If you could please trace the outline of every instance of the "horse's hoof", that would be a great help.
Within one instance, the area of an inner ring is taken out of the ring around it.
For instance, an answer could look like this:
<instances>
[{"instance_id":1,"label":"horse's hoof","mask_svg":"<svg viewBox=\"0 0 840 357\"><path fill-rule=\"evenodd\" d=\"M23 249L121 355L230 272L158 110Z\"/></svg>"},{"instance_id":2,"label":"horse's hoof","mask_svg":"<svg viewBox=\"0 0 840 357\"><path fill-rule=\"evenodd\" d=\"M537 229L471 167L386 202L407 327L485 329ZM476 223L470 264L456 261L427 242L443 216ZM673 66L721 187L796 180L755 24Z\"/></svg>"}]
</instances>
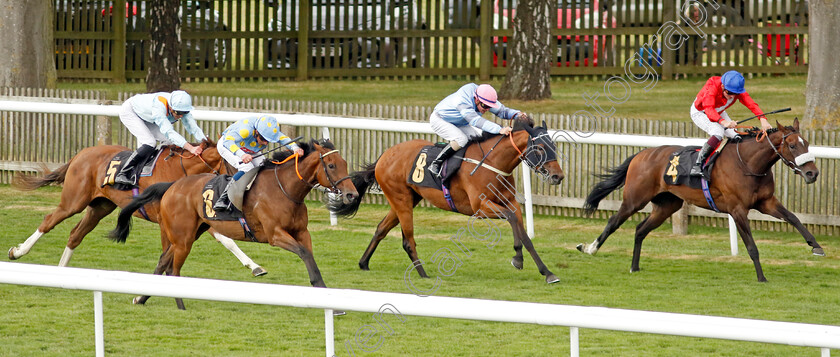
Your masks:
<instances>
[{"instance_id":1,"label":"horse's hoof","mask_svg":"<svg viewBox=\"0 0 840 357\"><path fill-rule=\"evenodd\" d=\"M576 248L578 250L581 252L584 252L584 245L585 244L581 243L577 245Z\"/></svg>"},{"instance_id":2,"label":"horse's hoof","mask_svg":"<svg viewBox=\"0 0 840 357\"><path fill-rule=\"evenodd\" d=\"M522 260L518 260L514 258L511 261L512 266L519 270L522 270L523 268L523 262Z\"/></svg>"},{"instance_id":3,"label":"horse's hoof","mask_svg":"<svg viewBox=\"0 0 840 357\"><path fill-rule=\"evenodd\" d=\"M143 304L145 303L141 302L142 296L137 296L132 300L132 304Z\"/></svg>"},{"instance_id":4,"label":"horse's hoof","mask_svg":"<svg viewBox=\"0 0 840 357\"><path fill-rule=\"evenodd\" d=\"M820 256L825 256L825 254L822 248L820 247L816 248L813 248L812 251L813 255ZM11 256L11 250L10 252L10 258Z\"/></svg>"},{"instance_id":5,"label":"horse's hoof","mask_svg":"<svg viewBox=\"0 0 840 357\"><path fill-rule=\"evenodd\" d=\"M368 271L370 270L368 266L368 264L359 263L359 267L361 270Z\"/></svg>"},{"instance_id":6,"label":"horse's hoof","mask_svg":"<svg viewBox=\"0 0 840 357\"><path fill-rule=\"evenodd\" d=\"M253 276L256 277L262 276L267 274L267 271L261 267L256 267L258 268L254 268L252 271Z\"/></svg>"},{"instance_id":7,"label":"horse's hoof","mask_svg":"<svg viewBox=\"0 0 840 357\"><path fill-rule=\"evenodd\" d=\"M333 310L333 316L341 316L346 315L346 313L345 311L337 310Z\"/></svg>"},{"instance_id":8,"label":"horse's hoof","mask_svg":"<svg viewBox=\"0 0 840 357\"><path fill-rule=\"evenodd\" d=\"M546 283L551 284L559 282L560 280L558 277L553 274L548 274L545 279L546 279Z\"/></svg>"},{"instance_id":9,"label":"horse's hoof","mask_svg":"<svg viewBox=\"0 0 840 357\"><path fill-rule=\"evenodd\" d=\"M15 253L16 247L13 247L9 249L8 254L10 260L16 260L17 258L14 253Z\"/></svg>"}]
</instances>

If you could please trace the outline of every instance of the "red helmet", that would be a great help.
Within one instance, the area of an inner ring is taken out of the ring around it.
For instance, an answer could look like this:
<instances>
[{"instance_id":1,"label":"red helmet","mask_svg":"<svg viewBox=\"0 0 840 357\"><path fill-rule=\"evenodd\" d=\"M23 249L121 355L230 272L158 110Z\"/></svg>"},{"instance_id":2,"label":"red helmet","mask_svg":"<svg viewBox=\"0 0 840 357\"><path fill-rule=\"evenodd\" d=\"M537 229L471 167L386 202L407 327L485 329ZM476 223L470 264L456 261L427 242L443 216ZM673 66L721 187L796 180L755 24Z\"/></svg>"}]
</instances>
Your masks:
<instances>
[{"instance_id":1,"label":"red helmet","mask_svg":"<svg viewBox=\"0 0 840 357\"><path fill-rule=\"evenodd\" d=\"M497 100L498 99L496 91L491 85L487 84L482 84L477 87L475 94L475 97L479 99L483 103L488 106L492 108L498 108L499 104Z\"/></svg>"}]
</instances>

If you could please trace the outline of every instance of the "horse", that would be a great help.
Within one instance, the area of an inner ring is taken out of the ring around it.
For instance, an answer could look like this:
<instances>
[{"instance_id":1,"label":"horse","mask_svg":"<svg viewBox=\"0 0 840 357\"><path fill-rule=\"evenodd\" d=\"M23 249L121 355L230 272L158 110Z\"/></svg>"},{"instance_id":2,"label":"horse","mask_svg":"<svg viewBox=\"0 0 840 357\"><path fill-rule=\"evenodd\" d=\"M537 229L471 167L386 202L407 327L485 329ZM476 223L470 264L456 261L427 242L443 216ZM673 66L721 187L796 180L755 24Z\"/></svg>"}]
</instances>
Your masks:
<instances>
[{"instance_id":1,"label":"horse","mask_svg":"<svg viewBox=\"0 0 840 357\"><path fill-rule=\"evenodd\" d=\"M825 256L823 249L796 216L783 206L774 195L774 179L771 169L777 161L782 161L804 179L807 184L815 182L819 174L812 154L808 152L808 142L800 135L798 117L791 126L786 127L779 124L765 133L755 128L744 134L740 141L729 141L721 150L711 173L709 191L713 200L711 204L707 201L702 190L680 185L671 185L663 178L669 167L669 156L683 147L670 145L645 149L629 157L619 166L597 176L604 179L594 186L585 200L584 211L590 214L597 208L600 201L613 191L624 185L624 196L618 212L610 217L601 235L590 244L579 244L576 248L582 252L594 255L610 235L629 217L651 202L653 207L651 214L636 226L631 272L639 271L640 250L644 239L648 233L659 226L686 202L707 209L712 209L712 203L721 213L727 213L733 218L755 268L758 282L766 282L759 260L759 253L751 233L748 217L749 210L754 209L787 222L795 227L811 247L814 255Z\"/></svg>"},{"instance_id":2,"label":"horse","mask_svg":"<svg viewBox=\"0 0 840 357\"><path fill-rule=\"evenodd\" d=\"M60 202L53 212L47 215L34 233L22 243L9 249L8 254L10 260L16 260L28 253L38 240L64 220L87 209L83 218L71 231L66 247L59 262L59 266L67 266L75 249L79 246L86 235L97 226L100 221L118 206L125 207L132 199L132 191L119 190L110 185L102 186L108 177L116 173L115 169L106 172L106 168L117 153L130 150L125 146L106 145L86 148L77 153L68 163L51 172L44 172L41 177L35 176L17 175L14 186L23 190L33 190L54 183L63 184ZM138 186L141 191L154 183L173 181L184 176L206 172L225 173L231 171L217 151L215 141L205 140L196 145L204 150L200 156L192 155L176 145L164 146L151 176L138 178ZM257 276L263 275L267 272L241 251L232 240L218 240ZM159 206L150 204L145 209L148 219L139 213L136 215L155 223L159 222Z\"/></svg>"},{"instance_id":3,"label":"horse","mask_svg":"<svg viewBox=\"0 0 840 357\"><path fill-rule=\"evenodd\" d=\"M511 262L516 269L523 269L522 245L528 250L548 284L560 281L542 262L524 228L522 214L512 189L515 185L512 172L522 160L548 180L551 185L558 185L565 176L557 161L556 147L545 127L535 127L531 118L524 118L514 121L513 131L502 146L491 148L488 142L498 137L497 144L506 138L502 135L485 133L467 146L462 167L449 178L452 207L440 189L428 188L408 183L409 175L429 173L421 168L411 170L416 158L422 148L433 143L423 140L412 140L398 144L386 150L376 162L365 165L362 170L351 174L353 183L361 193L350 212L357 210L363 195L372 184L377 183L387 199L390 209L377 227L373 237L358 264L362 270L369 270L369 261L378 245L396 225L400 223L403 239L403 248L420 276L428 278L422 263L419 259L414 238L413 209L424 198L440 209L456 211L465 215L502 219L506 219L512 227L515 255ZM422 154L417 166L425 165Z\"/></svg>"},{"instance_id":4,"label":"horse","mask_svg":"<svg viewBox=\"0 0 840 357\"><path fill-rule=\"evenodd\" d=\"M299 144L305 153L302 158L294 157L294 162L284 162L292 154L288 152L276 152L273 159L261 167L243 201L242 213L250 226L254 241L285 249L299 256L306 266L312 286L326 287L313 256L311 237L308 228L308 214L304 198L314 188L316 183L330 190L333 196L326 205L330 210L343 214L346 204L356 199L357 191L349 179L346 162L329 140L314 141ZM205 184L215 176L209 173L184 177L174 182L153 184L145 192L123 208L119 215L116 228L110 233L110 237L117 242L124 242L130 232L130 220L135 211L147 203L159 202L161 239L169 243L164 249L154 273L178 276L193 244L204 231L214 229L214 235L242 241L250 240L238 221L224 221L207 219L216 215L212 207L215 200L203 192ZM149 297L144 296L135 298L134 304L143 304ZM178 299L178 308L184 309L183 302Z\"/></svg>"}]
</instances>

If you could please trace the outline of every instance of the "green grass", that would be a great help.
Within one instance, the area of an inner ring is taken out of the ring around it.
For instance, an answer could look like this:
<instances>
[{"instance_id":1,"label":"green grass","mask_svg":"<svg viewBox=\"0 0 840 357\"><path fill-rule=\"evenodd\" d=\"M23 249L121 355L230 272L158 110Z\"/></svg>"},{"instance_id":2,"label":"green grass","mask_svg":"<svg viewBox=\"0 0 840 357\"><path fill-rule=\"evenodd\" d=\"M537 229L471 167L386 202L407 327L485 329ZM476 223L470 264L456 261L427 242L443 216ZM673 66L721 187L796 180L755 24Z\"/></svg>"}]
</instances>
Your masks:
<instances>
[{"instance_id":1,"label":"green grass","mask_svg":"<svg viewBox=\"0 0 840 357\"><path fill-rule=\"evenodd\" d=\"M235 88L235 97L266 98L289 100L400 105L434 106L442 99L468 81L451 80L312 80L300 82L183 83L182 88L196 95L205 96L232 96L231 88ZM615 112L611 117L656 120L689 121L689 107L707 79L703 76L674 81L660 81L647 92L642 85L631 83L629 100L620 104L611 103L604 95L604 80L552 81L552 99L532 101L505 100L505 104L510 107L534 113L571 114L583 109L598 114L588 106L583 94L593 95L598 92L601 96L596 102L607 112L614 106ZM765 111L791 107L792 111L775 115L772 117L788 125L796 117L802 117L805 109L805 76L791 75L787 76L747 79L746 87L750 94ZM95 84L61 83L59 87L65 89L89 89L107 91L114 98L117 91L145 92L145 84ZM742 105L736 104L727 111L733 119L745 118L753 115ZM612 85L613 96L619 97L624 94L618 85ZM489 82L498 88L503 84L503 78L497 78Z\"/></svg>"},{"instance_id":2,"label":"green grass","mask_svg":"<svg viewBox=\"0 0 840 357\"><path fill-rule=\"evenodd\" d=\"M498 245L490 249L470 238L464 242L473 253L452 276L442 276L431 266L428 273L443 280L436 295L636 309L836 325L840 325L840 282L838 278L840 243L836 237L816 236L829 256L813 257L803 239L795 233L754 232L768 283L757 283L753 267L743 248L737 257L729 256L727 230L690 226L690 236L674 236L666 226L651 233L642 251L641 272L629 274L634 222L628 222L609 239L597 256L582 255L573 248L578 242L590 242L602 231L605 221L537 215L535 245L545 262L562 281L547 286L528 257L523 271L516 271L508 262L512 254L510 229L498 220L504 236ZM144 306L130 305L131 295L105 293L104 302L106 354L136 356L166 355L249 356L323 356L323 314L321 310L187 300L187 311L179 311L171 298L153 298ZM92 355L94 351L92 292L1 285L0 355L31 356L65 356ZM395 335L385 335L378 350L372 354L356 348L355 355L473 356L478 355L525 356L569 354L568 328L562 327L425 318L408 316L404 322L391 321ZM340 221L338 228L329 226L329 218L321 203L309 202L310 222L316 260L329 287L409 293L401 277L409 263L396 230L384 240L371 261L370 271L360 271L356 264L387 206L365 205L354 219ZM779 345L581 329L580 336L582 356L789 356L818 355L818 349ZM205 234L196 244L183 269L184 276L309 286L304 264L293 254L264 244L239 243L243 250L270 273L257 279L219 244ZM161 252L157 226L136 220L127 244L116 244L102 237L115 225L113 213L77 249L70 266L151 273ZM0 186L1 249L7 249L24 241L58 202L60 189L52 187L22 194L7 186ZM415 210L417 244L421 259L428 260L437 249L453 247L448 238L467 223L468 217L432 209ZM47 234L20 263L57 265L70 230L81 217L72 217ZM348 356L343 344L362 327L374 323L372 314L351 312L335 319L337 356Z\"/></svg>"}]
</instances>

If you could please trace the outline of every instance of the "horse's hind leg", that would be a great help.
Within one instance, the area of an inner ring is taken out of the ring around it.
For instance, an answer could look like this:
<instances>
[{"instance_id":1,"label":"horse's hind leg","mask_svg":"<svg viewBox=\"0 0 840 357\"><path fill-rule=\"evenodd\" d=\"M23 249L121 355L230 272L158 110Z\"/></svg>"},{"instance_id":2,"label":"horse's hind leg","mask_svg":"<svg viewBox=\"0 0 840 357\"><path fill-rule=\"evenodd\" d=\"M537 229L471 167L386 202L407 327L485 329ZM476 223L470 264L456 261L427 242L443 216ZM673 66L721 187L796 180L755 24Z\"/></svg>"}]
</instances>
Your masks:
<instances>
[{"instance_id":1,"label":"horse's hind leg","mask_svg":"<svg viewBox=\"0 0 840 357\"><path fill-rule=\"evenodd\" d=\"M365 270L369 270L369 262L378 245L397 224L399 224L399 220L393 207L393 205L391 208L383 219L378 225L376 230L367 248L358 262L360 269Z\"/></svg>"},{"instance_id":2,"label":"horse's hind leg","mask_svg":"<svg viewBox=\"0 0 840 357\"><path fill-rule=\"evenodd\" d=\"M34 233L22 243L15 247L11 247L8 252L9 259L14 260L26 255L34 245L43 235L47 233L64 220L84 210L87 206L89 202L80 197L84 197L85 193L79 193L79 197L71 194L70 190L66 190L69 192L62 191L62 195L60 203L53 212L47 215Z\"/></svg>"},{"instance_id":3,"label":"horse's hind leg","mask_svg":"<svg viewBox=\"0 0 840 357\"><path fill-rule=\"evenodd\" d=\"M637 204L632 204L625 198L617 212L609 218L607 224L600 236L595 239L592 243L588 244L582 243L578 244L576 248L580 251L594 256L600 248L611 234L615 232L630 216L645 206L650 201L645 201L640 206Z\"/></svg>"},{"instance_id":4,"label":"horse's hind leg","mask_svg":"<svg viewBox=\"0 0 840 357\"><path fill-rule=\"evenodd\" d=\"M633 255L630 272L635 272L640 270L639 265L641 247L644 239L650 232L658 227L668 218L681 208L683 204L683 200L669 193L663 193L653 200L654 204L651 214L636 227Z\"/></svg>"},{"instance_id":5,"label":"horse's hind leg","mask_svg":"<svg viewBox=\"0 0 840 357\"><path fill-rule=\"evenodd\" d=\"M153 274L157 275L161 275L165 272L171 272L172 266L173 254L173 250L166 248L162 253L160 257L159 262L154 271ZM151 296L138 296L133 299L133 304L144 304Z\"/></svg>"},{"instance_id":6,"label":"horse's hind leg","mask_svg":"<svg viewBox=\"0 0 840 357\"><path fill-rule=\"evenodd\" d=\"M217 232L211 231L213 237L229 250L242 264L251 269L253 277L258 277L267 274L267 271L257 264L243 252L241 250L232 239Z\"/></svg>"},{"instance_id":7,"label":"horse's hind leg","mask_svg":"<svg viewBox=\"0 0 840 357\"><path fill-rule=\"evenodd\" d=\"M784 220L795 227L803 237L808 244L812 247L812 254L820 256L826 256L821 246L817 243L815 238L792 212L788 210L778 201L776 197L770 197L772 198L762 201L756 208L761 212L770 215L776 218Z\"/></svg>"},{"instance_id":8,"label":"horse's hind leg","mask_svg":"<svg viewBox=\"0 0 840 357\"><path fill-rule=\"evenodd\" d=\"M75 248L78 247L86 235L95 228L102 219L113 211L117 206L111 201L104 199L99 199L91 202L83 218L73 229L70 234L67 244L58 265L63 267L68 265Z\"/></svg>"}]
</instances>

